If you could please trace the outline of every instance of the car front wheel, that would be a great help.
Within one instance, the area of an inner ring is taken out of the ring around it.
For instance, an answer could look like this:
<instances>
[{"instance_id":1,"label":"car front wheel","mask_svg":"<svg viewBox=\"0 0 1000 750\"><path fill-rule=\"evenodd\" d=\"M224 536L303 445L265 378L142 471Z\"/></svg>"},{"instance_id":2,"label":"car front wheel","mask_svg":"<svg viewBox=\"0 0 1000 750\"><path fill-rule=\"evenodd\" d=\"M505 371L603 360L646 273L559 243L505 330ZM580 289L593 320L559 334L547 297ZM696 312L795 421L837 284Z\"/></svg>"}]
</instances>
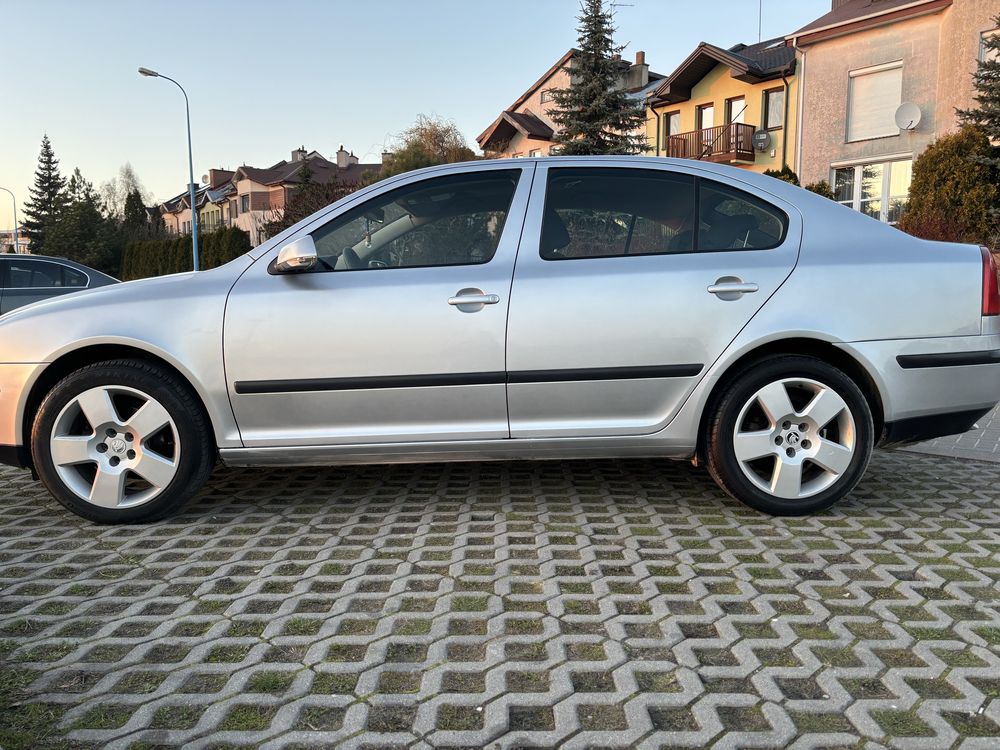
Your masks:
<instances>
[{"instance_id":1,"label":"car front wheel","mask_svg":"<svg viewBox=\"0 0 1000 750\"><path fill-rule=\"evenodd\" d=\"M710 474L728 494L754 508L775 515L801 515L827 508L850 492L860 480L868 464L874 442L874 430L871 412L863 393L845 373L820 359L802 356L785 356L757 364L740 374L723 393L711 415L707 435L707 461Z\"/></svg>"},{"instance_id":2,"label":"car front wheel","mask_svg":"<svg viewBox=\"0 0 1000 750\"><path fill-rule=\"evenodd\" d=\"M65 377L48 393L37 412L32 431L31 446L35 469L53 496L74 513L99 523L124 523L150 521L170 515L198 491L207 478L214 463L215 453L207 418L191 389L170 372L143 361L119 360L89 365Z\"/></svg>"}]
</instances>

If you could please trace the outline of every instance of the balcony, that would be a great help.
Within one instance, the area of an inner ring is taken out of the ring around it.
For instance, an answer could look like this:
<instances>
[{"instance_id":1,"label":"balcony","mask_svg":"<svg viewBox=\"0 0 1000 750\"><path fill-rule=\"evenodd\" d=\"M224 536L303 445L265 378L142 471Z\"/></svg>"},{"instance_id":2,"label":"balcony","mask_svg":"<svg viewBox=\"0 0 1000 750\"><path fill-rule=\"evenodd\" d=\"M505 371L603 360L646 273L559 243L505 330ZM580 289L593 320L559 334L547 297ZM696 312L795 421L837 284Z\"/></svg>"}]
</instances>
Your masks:
<instances>
[{"instance_id":1,"label":"balcony","mask_svg":"<svg viewBox=\"0 0 1000 750\"><path fill-rule=\"evenodd\" d=\"M755 128L752 124L733 123L667 137L665 156L676 158L699 159L706 161L729 164L736 163L752 163L756 160L752 141Z\"/></svg>"}]
</instances>

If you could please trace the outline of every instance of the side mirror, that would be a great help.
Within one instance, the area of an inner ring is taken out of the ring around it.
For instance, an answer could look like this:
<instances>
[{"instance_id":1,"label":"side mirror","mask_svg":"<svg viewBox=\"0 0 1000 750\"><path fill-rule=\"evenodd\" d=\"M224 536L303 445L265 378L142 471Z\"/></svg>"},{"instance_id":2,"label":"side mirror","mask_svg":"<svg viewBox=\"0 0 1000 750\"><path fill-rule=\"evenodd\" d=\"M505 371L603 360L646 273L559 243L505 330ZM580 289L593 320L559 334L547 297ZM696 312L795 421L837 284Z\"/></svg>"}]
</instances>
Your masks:
<instances>
[{"instance_id":1,"label":"side mirror","mask_svg":"<svg viewBox=\"0 0 1000 750\"><path fill-rule=\"evenodd\" d=\"M274 265L274 273L285 274L305 272L310 270L319 262L314 242L310 235L306 235L296 240L283 246L279 252Z\"/></svg>"}]
</instances>

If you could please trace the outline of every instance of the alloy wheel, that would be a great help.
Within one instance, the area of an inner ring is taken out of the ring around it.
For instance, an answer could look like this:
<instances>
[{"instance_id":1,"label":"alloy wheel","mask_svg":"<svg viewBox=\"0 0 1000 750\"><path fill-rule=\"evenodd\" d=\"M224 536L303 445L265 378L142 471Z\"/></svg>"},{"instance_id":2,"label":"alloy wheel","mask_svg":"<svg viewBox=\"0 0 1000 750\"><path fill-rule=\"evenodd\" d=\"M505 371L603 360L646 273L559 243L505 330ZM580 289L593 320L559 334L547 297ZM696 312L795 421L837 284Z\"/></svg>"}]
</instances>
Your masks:
<instances>
[{"instance_id":1,"label":"alloy wheel","mask_svg":"<svg viewBox=\"0 0 1000 750\"><path fill-rule=\"evenodd\" d=\"M844 398L833 389L815 380L804 378L788 378L773 382L759 389L743 406L738 417L733 437L733 447L736 459L745 476L757 487L773 496L784 499L804 499L823 491L835 483L847 470L855 454L857 434L854 418Z\"/></svg>"},{"instance_id":2,"label":"alloy wheel","mask_svg":"<svg viewBox=\"0 0 1000 750\"><path fill-rule=\"evenodd\" d=\"M170 484L177 472L181 448L176 425L167 410L156 400L140 390L123 386L100 386L83 391L68 402L56 418L49 440L50 456L59 478L78 497L94 505L105 508L126 508L144 504L157 496Z\"/></svg>"}]
</instances>

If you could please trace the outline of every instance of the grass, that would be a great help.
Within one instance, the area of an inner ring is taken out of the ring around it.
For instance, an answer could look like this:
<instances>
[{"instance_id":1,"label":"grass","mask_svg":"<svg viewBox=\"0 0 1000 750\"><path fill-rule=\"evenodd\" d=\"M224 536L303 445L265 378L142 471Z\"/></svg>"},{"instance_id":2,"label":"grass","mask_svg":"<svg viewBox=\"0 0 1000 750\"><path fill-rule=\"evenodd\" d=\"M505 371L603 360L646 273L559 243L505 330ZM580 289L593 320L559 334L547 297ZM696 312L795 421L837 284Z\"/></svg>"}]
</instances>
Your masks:
<instances>
[{"instance_id":1,"label":"grass","mask_svg":"<svg viewBox=\"0 0 1000 750\"><path fill-rule=\"evenodd\" d=\"M254 673L246 684L245 691L252 693L269 693L273 694L284 693L293 682L295 674L290 672L267 671Z\"/></svg>"},{"instance_id":2,"label":"grass","mask_svg":"<svg viewBox=\"0 0 1000 750\"><path fill-rule=\"evenodd\" d=\"M65 709L58 705L29 702L30 696L26 689L40 673L8 663L4 660L14 648L14 643L3 640L0 644L0 718L0 747L13 749L56 745L56 727Z\"/></svg>"},{"instance_id":3,"label":"grass","mask_svg":"<svg viewBox=\"0 0 1000 750\"><path fill-rule=\"evenodd\" d=\"M125 725L131 717L135 707L109 704L102 704L90 709L81 717L74 722L73 727L79 729L89 729L104 730L115 729Z\"/></svg>"},{"instance_id":4,"label":"grass","mask_svg":"<svg viewBox=\"0 0 1000 750\"><path fill-rule=\"evenodd\" d=\"M240 704L231 709L218 728L223 731L261 731L268 728L277 710L276 707L263 706L248 704Z\"/></svg>"}]
</instances>

